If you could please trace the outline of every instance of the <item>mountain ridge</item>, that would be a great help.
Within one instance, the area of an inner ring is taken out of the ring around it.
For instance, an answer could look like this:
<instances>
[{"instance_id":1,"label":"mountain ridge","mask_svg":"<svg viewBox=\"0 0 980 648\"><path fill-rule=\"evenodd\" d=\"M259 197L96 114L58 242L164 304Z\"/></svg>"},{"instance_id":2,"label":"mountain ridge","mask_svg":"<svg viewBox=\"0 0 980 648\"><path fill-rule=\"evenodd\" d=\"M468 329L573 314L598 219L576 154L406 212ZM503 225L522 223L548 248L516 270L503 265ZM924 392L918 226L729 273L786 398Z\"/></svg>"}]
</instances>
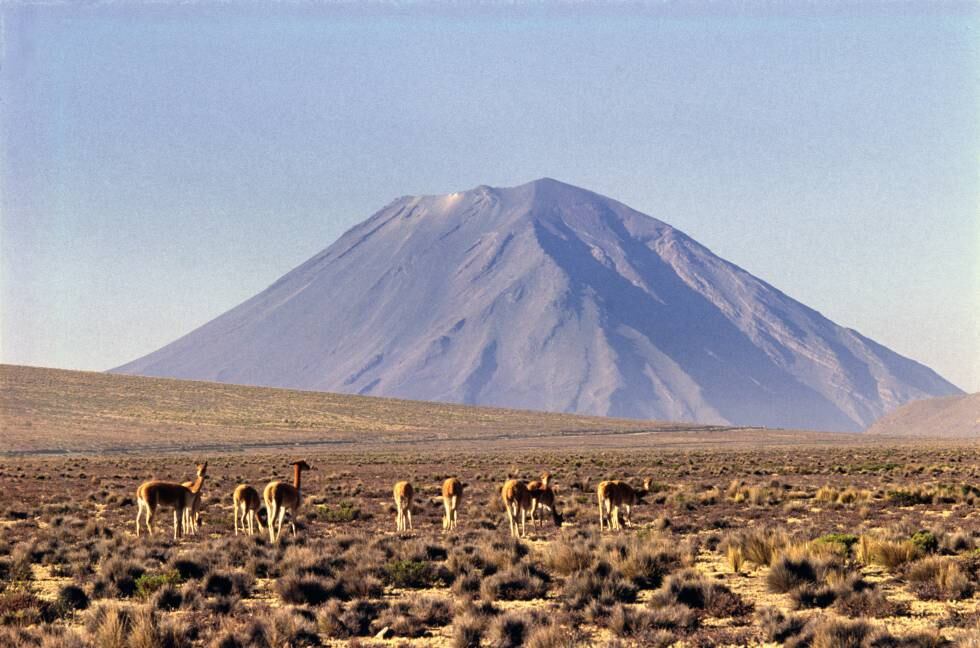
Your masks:
<instances>
[{"instance_id":1,"label":"mountain ridge","mask_svg":"<svg viewBox=\"0 0 980 648\"><path fill-rule=\"evenodd\" d=\"M257 295L162 349L118 368L118 372L591 414L729 424L858 431L904 401L959 391L931 370L841 326L714 253L680 230L601 195L547 178L509 188L477 187L466 192L397 198Z\"/></svg>"}]
</instances>

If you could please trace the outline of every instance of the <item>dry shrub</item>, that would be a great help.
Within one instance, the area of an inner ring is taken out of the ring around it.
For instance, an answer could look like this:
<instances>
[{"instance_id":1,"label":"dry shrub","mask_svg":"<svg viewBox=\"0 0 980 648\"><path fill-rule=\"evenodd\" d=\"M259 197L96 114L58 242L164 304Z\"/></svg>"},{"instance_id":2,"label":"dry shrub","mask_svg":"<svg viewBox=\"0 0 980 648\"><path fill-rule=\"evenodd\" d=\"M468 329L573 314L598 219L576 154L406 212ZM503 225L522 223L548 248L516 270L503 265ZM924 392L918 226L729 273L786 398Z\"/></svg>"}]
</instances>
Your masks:
<instances>
[{"instance_id":1,"label":"dry shrub","mask_svg":"<svg viewBox=\"0 0 980 648\"><path fill-rule=\"evenodd\" d=\"M814 558L801 552L794 552L790 554L782 554L772 565L766 577L767 588L770 592L785 593L805 585L814 585L820 580L821 564Z\"/></svg>"},{"instance_id":2,"label":"dry shrub","mask_svg":"<svg viewBox=\"0 0 980 648\"><path fill-rule=\"evenodd\" d=\"M542 562L549 570L565 576L569 575L577 571L586 569L592 564L593 553L584 541L573 539L566 535L562 535L559 539L549 545L543 553Z\"/></svg>"},{"instance_id":3,"label":"dry shrub","mask_svg":"<svg viewBox=\"0 0 980 648\"><path fill-rule=\"evenodd\" d=\"M816 492L814 500L828 504L847 505L868 501L871 497L870 491L864 490L860 490L850 487L840 490L831 486L823 486Z\"/></svg>"},{"instance_id":4,"label":"dry shrub","mask_svg":"<svg viewBox=\"0 0 980 648\"><path fill-rule=\"evenodd\" d=\"M973 591L972 584L957 562L949 558L943 557L929 557L910 565L906 573L907 578L913 590L919 598L937 600L959 600L969 597Z\"/></svg>"},{"instance_id":5,"label":"dry shrub","mask_svg":"<svg viewBox=\"0 0 980 648\"><path fill-rule=\"evenodd\" d=\"M910 562L917 560L921 555L918 547L910 541L894 541L863 535L858 543L857 559L864 564L878 564L890 570L894 570Z\"/></svg>"},{"instance_id":6,"label":"dry shrub","mask_svg":"<svg viewBox=\"0 0 980 648\"><path fill-rule=\"evenodd\" d=\"M412 614L410 604L402 602L396 602L384 610L372 625L372 634L386 628L395 636L412 638L422 636L427 632L426 624Z\"/></svg>"},{"instance_id":7,"label":"dry shrub","mask_svg":"<svg viewBox=\"0 0 980 648\"><path fill-rule=\"evenodd\" d=\"M810 647L815 648L863 648L866 641L872 636L873 628L870 624L862 620L855 621L829 618L824 618L811 622L810 639Z\"/></svg>"},{"instance_id":8,"label":"dry shrub","mask_svg":"<svg viewBox=\"0 0 980 648\"><path fill-rule=\"evenodd\" d=\"M376 620L386 607L384 603L375 603L365 600L354 601L346 605L335 599L324 605L317 619L319 631L331 638L343 639L371 634L371 630Z\"/></svg>"},{"instance_id":9,"label":"dry shrub","mask_svg":"<svg viewBox=\"0 0 980 648\"><path fill-rule=\"evenodd\" d=\"M733 573L740 574L744 566L745 559L741 548L734 545L728 545L726 552L726 560Z\"/></svg>"},{"instance_id":10,"label":"dry shrub","mask_svg":"<svg viewBox=\"0 0 980 648\"><path fill-rule=\"evenodd\" d=\"M546 573L535 570L525 564L520 564L483 580L480 587L480 594L483 599L489 601L504 600L527 600L543 598L547 591L548 577Z\"/></svg>"},{"instance_id":11,"label":"dry shrub","mask_svg":"<svg viewBox=\"0 0 980 648\"><path fill-rule=\"evenodd\" d=\"M94 644L102 648L179 648L190 645L186 630L176 625L161 622L155 611L147 606L127 608L115 602L107 602L92 610L87 621L86 626Z\"/></svg>"},{"instance_id":12,"label":"dry shrub","mask_svg":"<svg viewBox=\"0 0 980 648\"><path fill-rule=\"evenodd\" d=\"M907 604L890 601L881 591L866 583L866 587L858 589L849 589L840 587L836 589L837 597L833 605L834 609L837 613L851 618L870 617L880 618L907 615L909 611Z\"/></svg>"},{"instance_id":13,"label":"dry shrub","mask_svg":"<svg viewBox=\"0 0 980 648\"><path fill-rule=\"evenodd\" d=\"M93 609L89 615L86 625L89 634L92 638L94 643L101 648L126 648L129 633L132 623L132 615L128 609L115 602L109 602L101 604Z\"/></svg>"},{"instance_id":14,"label":"dry shrub","mask_svg":"<svg viewBox=\"0 0 980 648\"><path fill-rule=\"evenodd\" d=\"M8 625L29 626L41 623L48 615L50 608L49 604L40 598L30 589L26 587L21 587L16 589L11 589L0 592L0 625Z\"/></svg>"},{"instance_id":15,"label":"dry shrub","mask_svg":"<svg viewBox=\"0 0 980 648\"><path fill-rule=\"evenodd\" d=\"M790 598L795 609L819 608L825 608L833 604L837 597L835 589L827 585L818 585L810 583L805 583L790 591Z\"/></svg>"},{"instance_id":16,"label":"dry shrub","mask_svg":"<svg viewBox=\"0 0 980 648\"><path fill-rule=\"evenodd\" d=\"M762 631L764 637L767 641L783 643L799 635L803 632L807 622L805 617L794 614L786 615L775 607L767 606L759 610L757 616L757 625Z\"/></svg>"},{"instance_id":17,"label":"dry shrub","mask_svg":"<svg viewBox=\"0 0 980 648\"><path fill-rule=\"evenodd\" d=\"M319 605L333 598L348 598L339 589L336 581L311 575L305 576L290 575L277 580L275 586L277 592L282 602L299 605Z\"/></svg>"},{"instance_id":18,"label":"dry shrub","mask_svg":"<svg viewBox=\"0 0 980 648\"><path fill-rule=\"evenodd\" d=\"M453 624L452 645L455 648L479 648L482 639L486 631L488 623L485 617L472 611L457 617Z\"/></svg>"},{"instance_id":19,"label":"dry shrub","mask_svg":"<svg viewBox=\"0 0 980 648\"><path fill-rule=\"evenodd\" d=\"M525 639L533 622L529 614L518 612L512 612L498 617L490 624L488 633L489 643L493 648L517 648L524 645Z\"/></svg>"},{"instance_id":20,"label":"dry shrub","mask_svg":"<svg viewBox=\"0 0 980 648\"><path fill-rule=\"evenodd\" d=\"M590 603L597 602L602 605L607 606L622 602L629 603L636 601L638 589L635 585L604 561L597 564L594 569L580 571L566 579L561 596L565 606L572 610L581 610L587 607Z\"/></svg>"},{"instance_id":21,"label":"dry shrub","mask_svg":"<svg viewBox=\"0 0 980 648\"><path fill-rule=\"evenodd\" d=\"M317 627L311 619L295 610L282 609L275 612L267 629L267 638L269 646L288 646L292 648L323 645L317 632Z\"/></svg>"},{"instance_id":22,"label":"dry shrub","mask_svg":"<svg viewBox=\"0 0 980 648\"><path fill-rule=\"evenodd\" d=\"M633 536L611 554L612 566L641 589L652 589L660 586L665 576L681 565L682 559L681 553L676 549L671 547L664 541L657 542L641 541Z\"/></svg>"},{"instance_id":23,"label":"dry shrub","mask_svg":"<svg viewBox=\"0 0 980 648\"><path fill-rule=\"evenodd\" d=\"M709 580L696 570L688 569L669 577L661 589L654 594L650 601L651 606L658 608L680 605L703 611L710 616L719 617L742 617L752 612L753 604L743 601L741 597L722 584Z\"/></svg>"},{"instance_id":24,"label":"dry shrub","mask_svg":"<svg viewBox=\"0 0 980 648\"><path fill-rule=\"evenodd\" d=\"M769 566L777 554L789 544L789 540L784 532L777 530L748 530L737 535L729 541L740 549L745 559L759 566Z\"/></svg>"},{"instance_id":25,"label":"dry shrub","mask_svg":"<svg viewBox=\"0 0 980 648\"><path fill-rule=\"evenodd\" d=\"M524 644L526 648L571 648L585 644L579 633L554 623L545 625L539 625L531 629Z\"/></svg>"}]
</instances>

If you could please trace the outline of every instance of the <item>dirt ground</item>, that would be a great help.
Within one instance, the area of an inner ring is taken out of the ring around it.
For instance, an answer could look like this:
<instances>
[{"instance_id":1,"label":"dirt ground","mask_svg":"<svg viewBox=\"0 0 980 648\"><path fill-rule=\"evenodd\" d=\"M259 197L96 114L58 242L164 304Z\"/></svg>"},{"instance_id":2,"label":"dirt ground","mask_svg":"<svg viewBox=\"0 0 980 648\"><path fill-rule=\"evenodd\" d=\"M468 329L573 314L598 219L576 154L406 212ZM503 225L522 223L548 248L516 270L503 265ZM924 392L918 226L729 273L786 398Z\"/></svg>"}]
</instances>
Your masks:
<instances>
[{"instance_id":1,"label":"dirt ground","mask_svg":"<svg viewBox=\"0 0 980 648\"><path fill-rule=\"evenodd\" d=\"M876 445L670 448L483 449L455 453L440 449L311 453L176 455L0 459L0 643L74 645L526 645L539 646L600 645L976 645L980 638L980 446L879 441ZM267 535L235 536L230 495L239 482L262 488L270 479L291 479L290 461L303 458L316 469L304 474L297 531L272 544ZM200 532L174 541L170 510L163 511L154 535L135 537L135 488L146 479L193 480L195 463L206 458L210 463L202 491ZM513 541L498 490L506 478L535 479L549 470L564 523L559 529L550 518ZM632 529L599 533L595 488L604 479L623 479L638 488L645 477L654 483L634 510ZM403 478L414 484L413 532L396 534L392 485ZM452 475L466 484L456 531L444 532L440 485Z\"/></svg>"}]
</instances>

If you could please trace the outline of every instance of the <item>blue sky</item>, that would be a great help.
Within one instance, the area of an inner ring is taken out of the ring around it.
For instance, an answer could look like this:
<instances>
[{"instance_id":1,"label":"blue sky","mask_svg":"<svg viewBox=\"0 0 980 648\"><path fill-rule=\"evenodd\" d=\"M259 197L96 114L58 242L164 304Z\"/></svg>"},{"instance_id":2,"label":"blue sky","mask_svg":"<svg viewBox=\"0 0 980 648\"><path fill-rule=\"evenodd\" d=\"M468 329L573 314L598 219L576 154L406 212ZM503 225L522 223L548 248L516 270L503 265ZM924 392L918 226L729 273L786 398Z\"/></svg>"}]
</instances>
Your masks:
<instances>
[{"instance_id":1,"label":"blue sky","mask_svg":"<svg viewBox=\"0 0 980 648\"><path fill-rule=\"evenodd\" d=\"M833 319L931 367L966 390L980 392L980 149L979 10L971 4L773 5L597 5L491 6L473 10L435 5L183 5L126 3L111 5L2 6L2 60L0 83L0 362L104 370L154 350L253 295L399 195L456 191L482 184L508 186L547 176L589 188L673 224L723 256Z\"/></svg>"}]
</instances>

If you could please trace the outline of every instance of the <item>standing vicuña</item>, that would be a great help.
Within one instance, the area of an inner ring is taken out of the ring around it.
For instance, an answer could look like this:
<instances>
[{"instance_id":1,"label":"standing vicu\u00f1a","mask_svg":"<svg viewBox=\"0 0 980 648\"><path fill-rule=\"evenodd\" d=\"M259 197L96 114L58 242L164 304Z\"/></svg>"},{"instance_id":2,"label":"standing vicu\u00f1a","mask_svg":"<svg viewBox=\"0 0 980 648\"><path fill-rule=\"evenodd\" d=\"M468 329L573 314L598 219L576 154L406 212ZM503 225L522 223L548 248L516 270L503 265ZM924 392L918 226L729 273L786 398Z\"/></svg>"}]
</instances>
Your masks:
<instances>
[{"instance_id":1,"label":"standing vicu\u00f1a","mask_svg":"<svg viewBox=\"0 0 980 648\"><path fill-rule=\"evenodd\" d=\"M396 531L402 532L413 528L412 523L411 509L414 492L412 485L407 481L399 481L394 485L393 494L396 507Z\"/></svg>"},{"instance_id":2,"label":"standing vicu\u00f1a","mask_svg":"<svg viewBox=\"0 0 980 648\"><path fill-rule=\"evenodd\" d=\"M290 527L294 536L296 532L295 525L295 518L302 502L301 485L301 475L303 470L314 470L304 461L300 460L290 464L294 469L293 485L279 480L270 482L264 489L263 497L268 515L267 521L270 534L270 541L277 542L281 536L283 521L287 511L291 512Z\"/></svg>"},{"instance_id":3,"label":"standing vicu\u00f1a","mask_svg":"<svg viewBox=\"0 0 980 648\"><path fill-rule=\"evenodd\" d=\"M632 528L631 514L632 506L641 503L644 495L650 490L651 478L644 478L642 489L635 489L627 483L619 480L602 481L597 487L597 497L599 510L600 530L603 530L603 521L610 530L621 530L621 521L628 528Z\"/></svg>"},{"instance_id":4,"label":"standing vicu\u00f1a","mask_svg":"<svg viewBox=\"0 0 980 648\"><path fill-rule=\"evenodd\" d=\"M260 534L263 530L263 526L258 514L262 504L262 499L255 488L247 484L239 484L233 494L233 514L235 526L235 534L238 535L240 525L244 534L246 519L248 526L248 534L253 536L254 530L253 524L257 524Z\"/></svg>"},{"instance_id":5,"label":"standing vicu\u00f1a","mask_svg":"<svg viewBox=\"0 0 980 648\"><path fill-rule=\"evenodd\" d=\"M193 535L197 533L198 528L200 521L200 511L202 498L202 494L199 490L195 496L191 506L185 509L183 515L183 529ZM194 481L186 481L181 484L186 488L191 489L194 485Z\"/></svg>"},{"instance_id":6,"label":"standing vicu\u00f1a","mask_svg":"<svg viewBox=\"0 0 980 648\"><path fill-rule=\"evenodd\" d=\"M451 530L457 528L457 510L463 494L464 485L456 478L452 477L445 480L442 487L442 496L445 508L445 516L443 520L443 526L444 530Z\"/></svg>"},{"instance_id":7,"label":"standing vicu\u00f1a","mask_svg":"<svg viewBox=\"0 0 980 648\"><path fill-rule=\"evenodd\" d=\"M140 535L140 518L145 513L145 522L148 533L152 533L152 521L159 506L174 507L174 540L184 533L183 527L185 510L192 509L194 500L199 493L206 475L207 461L197 466L197 478L189 488L180 483L155 480L145 482L139 486L136 492L138 508L136 519L136 536Z\"/></svg>"},{"instance_id":8,"label":"standing vicu\u00f1a","mask_svg":"<svg viewBox=\"0 0 980 648\"><path fill-rule=\"evenodd\" d=\"M509 518L511 535L515 537L526 535L526 514L529 510L531 505L531 497L527 485L522 481L514 479L507 480L500 491ZM520 512L520 525L518 527L517 516Z\"/></svg>"},{"instance_id":9,"label":"standing vicu\u00f1a","mask_svg":"<svg viewBox=\"0 0 980 648\"><path fill-rule=\"evenodd\" d=\"M547 472L542 473L540 481L536 480L532 481L527 485L531 499L530 510L530 517L533 525L544 521L536 519L536 514L539 508L547 509L551 513L554 523L557 527L561 527L563 523L563 517L557 510L555 503L555 492L550 484L551 474ZM537 517L540 518L540 512Z\"/></svg>"}]
</instances>

